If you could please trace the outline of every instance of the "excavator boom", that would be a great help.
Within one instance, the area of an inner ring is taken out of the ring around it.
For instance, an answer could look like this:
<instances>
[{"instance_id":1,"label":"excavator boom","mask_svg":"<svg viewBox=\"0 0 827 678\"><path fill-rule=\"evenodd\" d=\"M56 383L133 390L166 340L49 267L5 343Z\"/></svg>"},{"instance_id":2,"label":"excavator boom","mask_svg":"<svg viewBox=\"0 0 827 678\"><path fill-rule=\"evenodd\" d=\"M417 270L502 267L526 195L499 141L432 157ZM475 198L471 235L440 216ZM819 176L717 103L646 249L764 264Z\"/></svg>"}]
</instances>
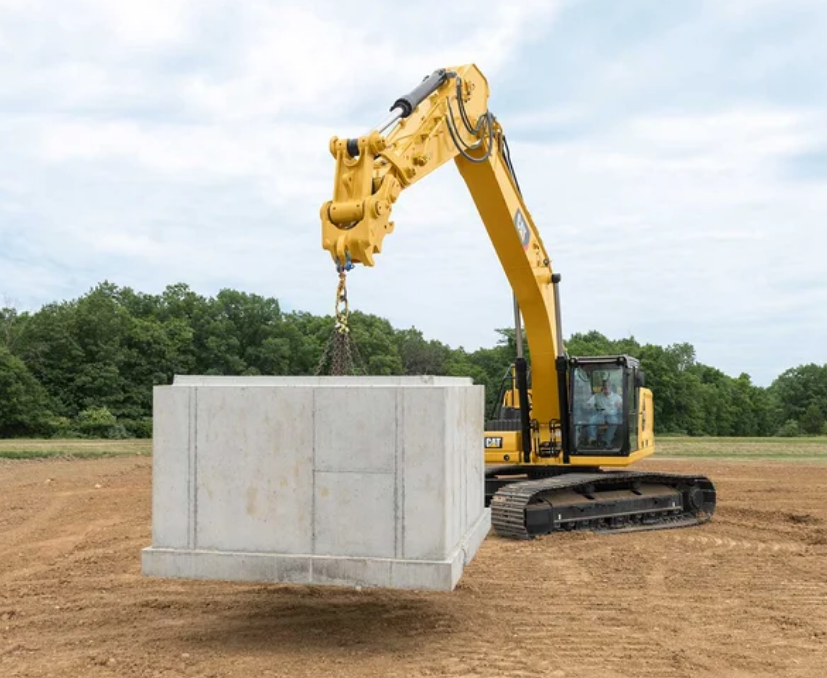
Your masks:
<instances>
[{"instance_id":1,"label":"excavator boom","mask_svg":"<svg viewBox=\"0 0 827 678\"><path fill-rule=\"evenodd\" d=\"M467 186L512 289L525 323L534 380L532 403L535 420L545 422L560 421L560 404L555 360L562 354L553 287L554 275L550 258L520 192L508 153L507 141L500 125L488 109L489 83L475 65L436 70L408 95L399 98L390 109L398 125L384 137L377 128L356 139L332 138L330 149L336 161L333 199L321 206L322 243L337 264L361 264L373 266L386 236L393 231L392 208L402 191L449 162L454 162ZM547 427L541 436L545 443L553 438ZM558 428L554 443L561 445Z\"/></svg>"}]
</instances>

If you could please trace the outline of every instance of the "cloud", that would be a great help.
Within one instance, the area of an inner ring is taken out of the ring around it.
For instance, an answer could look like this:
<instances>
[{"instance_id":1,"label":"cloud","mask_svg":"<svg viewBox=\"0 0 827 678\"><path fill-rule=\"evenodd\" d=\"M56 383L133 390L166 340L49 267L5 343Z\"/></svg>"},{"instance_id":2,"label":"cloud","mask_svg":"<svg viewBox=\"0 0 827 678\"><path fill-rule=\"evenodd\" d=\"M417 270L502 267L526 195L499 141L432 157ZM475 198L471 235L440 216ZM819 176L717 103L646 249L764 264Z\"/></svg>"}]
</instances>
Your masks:
<instances>
[{"instance_id":1,"label":"cloud","mask_svg":"<svg viewBox=\"0 0 827 678\"><path fill-rule=\"evenodd\" d=\"M817 215L827 208L827 196L819 188L778 181L778 166L789 154L822 142L825 118L795 109L719 109L714 115L633 117L603 133L594 132L587 141L516 145L515 156L541 160L544 170L522 180L534 204L535 219L557 235L554 262L563 272L568 331L597 327L614 336L636 335L638 339L666 343L688 340L696 346L700 359L735 374L745 370L765 384L793 357L787 343L795 332L810 332L813 325L824 325L823 304L827 282L813 278L802 286L800 270L823 270L821 255L827 244ZM771 327L793 311L788 332ZM810 359L823 361L827 356L815 349Z\"/></svg>"},{"instance_id":2,"label":"cloud","mask_svg":"<svg viewBox=\"0 0 827 678\"><path fill-rule=\"evenodd\" d=\"M475 61L490 80L492 109L505 126L525 199L563 281L563 320L566 333L591 329L657 343L692 342L701 360L733 374L746 370L761 384L797 361L827 361L824 347L810 337L826 330L821 254L827 244L820 225L827 201L822 186L826 96L817 66L827 55L820 32L827 14L818 2L677 2L590 0L397 4L204 0L118 4L99 0L7 2L0 9L0 137L0 291L28 307L81 294L104 278L151 292L181 280L208 294L226 286L277 296L286 307L330 313L336 274L320 242L319 208L332 192L333 166L329 137L358 135L383 118L392 101L437 67ZM463 180L450 165L405 191L393 211L396 227L374 269L357 269L349 278L351 305L457 346L492 345L496 328L512 324L511 292Z\"/></svg>"},{"instance_id":3,"label":"cloud","mask_svg":"<svg viewBox=\"0 0 827 678\"><path fill-rule=\"evenodd\" d=\"M89 0L82 2L6 3L0 11L0 51L7 56L6 88L0 93L0 133L9 140L0 163L0 209L28 216L3 225L4 231L17 237L3 251L3 284L30 305L81 292L104 277L152 290L179 278L212 290L229 284L277 294L290 305L321 311L329 294L321 290L331 265L319 242L318 209L330 194L333 166L327 144L334 133L360 132L387 112L389 102L448 60L483 55L491 73L506 61L518 35L536 30L553 15L556 3L525 2L512 12L493 2L459 2L443 8L434 3L400 11L366 3L177 2L119 6ZM76 275L51 277L34 286L19 270L26 256L33 270L49 260ZM433 27L437 7L451 39ZM387 27L405 25L402 35Z\"/></svg>"},{"instance_id":4,"label":"cloud","mask_svg":"<svg viewBox=\"0 0 827 678\"><path fill-rule=\"evenodd\" d=\"M784 163L782 169L783 174L795 181L815 181L823 183L827 180L827 148L812 148L801 152L789 154Z\"/></svg>"}]
</instances>

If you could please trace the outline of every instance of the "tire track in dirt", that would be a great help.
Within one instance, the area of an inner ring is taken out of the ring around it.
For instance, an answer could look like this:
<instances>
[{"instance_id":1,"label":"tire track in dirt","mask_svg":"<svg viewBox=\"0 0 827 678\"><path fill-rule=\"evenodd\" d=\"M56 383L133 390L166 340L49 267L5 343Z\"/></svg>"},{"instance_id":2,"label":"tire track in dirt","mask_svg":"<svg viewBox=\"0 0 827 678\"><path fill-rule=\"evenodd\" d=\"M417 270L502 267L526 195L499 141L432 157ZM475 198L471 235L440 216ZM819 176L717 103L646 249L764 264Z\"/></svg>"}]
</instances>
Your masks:
<instances>
[{"instance_id":1,"label":"tire track in dirt","mask_svg":"<svg viewBox=\"0 0 827 678\"><path fill-rule=\"evenodd\" d=\"M804 553L807 549L807 545L794 542L784 542L772 541L768 542L755 540L751 541L736 539L730 537L702 536L679 536L674 538L676 541L683 542L689 547L703 550L710 549L719 549L723 550L740 549L757 553L768 552Z\"/></svg>"},{"instance_id":2,"label":"tire track in dirt","mask_svg":"<svg viewBox=\"0 0 827 678\"><path fill-rule=\"evenodd\" d=\"M71 503L72 497L66 494L47 496L45 504L41 502L36 511L32 511L31 507L14 504L21 521L10 527L4 527L0 553L4 556L10 555L19 544L30 544L36 541L36 537L53 529L57 519Z\"/></svg>"}]
</instances>

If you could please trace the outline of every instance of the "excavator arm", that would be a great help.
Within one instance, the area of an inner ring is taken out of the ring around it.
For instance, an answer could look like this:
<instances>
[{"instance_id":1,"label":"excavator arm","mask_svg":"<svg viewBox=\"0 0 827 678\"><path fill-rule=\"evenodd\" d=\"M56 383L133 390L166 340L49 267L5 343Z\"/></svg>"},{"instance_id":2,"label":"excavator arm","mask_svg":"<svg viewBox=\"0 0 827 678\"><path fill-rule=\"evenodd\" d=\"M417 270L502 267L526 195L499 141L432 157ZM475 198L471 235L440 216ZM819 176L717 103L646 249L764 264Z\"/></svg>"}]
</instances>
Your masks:
<instances>
[{"instance_id":1,"label":"excavator arm","mask_svg":"<svg viewBox=\"0 0 827 678\"><path fill-rule=\"evenodd\" d=\"M453 162L465 181L513 291L516 304L523 317L532 363L532 425L523 425L521 445L526 463L538 449L562 446L561 403L566 388L560 380L556 360L564 359L556 285L560 278L553 272L552 263L519 189L502 127L488 108L489 90L487 80L474 64L434 71L409 94L394 101L389 119L359 138L332 138L329 149L335 160L334 196L321 207L322 243L340 269L360 264L373 266L386 236L393 232L392 208L403 191L447 163ZM395 124L392 130L383 136L384 130Z\"/></svg>"}]
</instances>

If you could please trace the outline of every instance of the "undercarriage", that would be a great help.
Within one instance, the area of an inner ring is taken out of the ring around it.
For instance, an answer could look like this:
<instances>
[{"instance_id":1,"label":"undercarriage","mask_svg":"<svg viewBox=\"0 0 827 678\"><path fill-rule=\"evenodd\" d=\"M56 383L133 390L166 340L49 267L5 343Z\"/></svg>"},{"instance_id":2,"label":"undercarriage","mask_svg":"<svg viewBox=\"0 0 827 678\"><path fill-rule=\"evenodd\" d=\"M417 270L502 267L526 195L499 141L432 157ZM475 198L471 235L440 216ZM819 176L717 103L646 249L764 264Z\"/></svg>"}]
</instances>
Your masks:
<instances>
[{"instance_id":1,"label":"undercarriage","mask_svg":"<svg viewBox=\"0 0 827 678\"><path fill-rule=\"evenodd\" d=\"M702 524L710 519L716 507L716 489L707 476L650 472L620 471L603 471L597 468L570 470L512 466L492 468L486 473L486 504L491 507L493 528L499 536L515 539L530 539L540 535L566 531L585 530L597 532L624 532L674 528Z\"/></svg>"}]
</instances>

